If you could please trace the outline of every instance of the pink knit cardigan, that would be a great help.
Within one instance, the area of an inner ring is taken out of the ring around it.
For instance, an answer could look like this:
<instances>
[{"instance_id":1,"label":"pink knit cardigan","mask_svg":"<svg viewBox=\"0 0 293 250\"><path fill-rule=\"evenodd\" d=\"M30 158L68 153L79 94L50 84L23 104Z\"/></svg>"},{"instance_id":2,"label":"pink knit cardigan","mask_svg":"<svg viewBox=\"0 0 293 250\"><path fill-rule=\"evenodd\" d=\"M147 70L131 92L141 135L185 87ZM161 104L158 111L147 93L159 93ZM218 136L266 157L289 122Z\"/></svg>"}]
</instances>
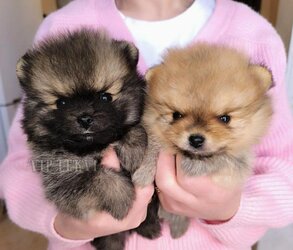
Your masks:
<instances>
[{"instance_id":1,"label":"pink knit cardigan","mask_svg":"<svg viewBox=\"0 0 293 250\"><path fill-rule=\"evenodd\" d=\"M232 249L247 249L264 234L267 229L273 227L281 227L293 222L293 121L289 111L284 83L284 77L286 61L283 45L278 35L269 23L260 16L244 5L228 0L217 0L215 10L209 21L195 38L193 42L204 41L231 46L244 51L250 55L252 63L258 63L266 65L271 69L274 77L274 86L270 91L274 107L274 116L269 132L262 141L255 149L257 156L254 167L254 173L248 180L242 195L241 205L236 215L228 222L216 225L209 225L199 220L194 219L188 231L182 238L175 240L171 239L168 228L164 225L162 235L159 239L151 241L134 234L130 236L126 244L126 250L159 250ZM15 223L24 228L41 233L49 239L49 249L93 249L88 242L92 239L79 241L65 239L58 235L54 229L53 223L57 212L54 206L45 199L40 179L28 163L30 157L26 142L26 138L20 126L22 112L20 108L11 127L8 143L9 152L0 169L0 196L6 200L9 216ZM55 34L67 29L73 30L85 26L95 28L105 28L114 38L134 41L122 20L117 10L113 0L75 0L71 4L49 16L40 27L35 40L37 42L50 35ZM147 70L142 57L139 61L139 69L143 73Z\"/></svg>"}]
</instances>

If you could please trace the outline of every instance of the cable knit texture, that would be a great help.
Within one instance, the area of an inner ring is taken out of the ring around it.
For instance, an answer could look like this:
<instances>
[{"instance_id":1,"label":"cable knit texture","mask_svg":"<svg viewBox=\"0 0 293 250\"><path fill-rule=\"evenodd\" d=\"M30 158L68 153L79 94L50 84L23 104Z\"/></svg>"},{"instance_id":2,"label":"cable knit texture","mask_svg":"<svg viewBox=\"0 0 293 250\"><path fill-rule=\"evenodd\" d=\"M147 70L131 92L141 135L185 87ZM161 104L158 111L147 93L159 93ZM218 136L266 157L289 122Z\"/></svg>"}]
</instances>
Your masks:
<instances>
[{"instance_id":1,"label":"cable knit texture","mask_svg":"<svg viewBox=\"0 0 293 250\"><path fill-rule=\"evenodd\" d=\"M250 57L252 63L259 63L268 66L273 73L274 85L269 92L273 101L274 111L273 120L268 133L255 149L257 157L255 161L253 175L248 179L243 192L240 208L235 216L228 222L216 225L209 225L199 220L194 219L187 233L181 239L173 240L170 236L168 227L164 224L162 236L158 239L152 241L143 238L136 234L132 234L127 241L126 250L156 250L235 249L239 250L247 249L265 233L268 228L275 227L281 227L293 222L293 124L285 91L284 80L286 61L283 44L273 27L264 19L246 6L229 0L217 0L215 10L209 21L192 42L205 41L211 43L224 44L246 52ZM20 107L11 128L8 142L9 146L9 152L0 169L0 194L6 201L10 218L21 227L44 234L49 240L49 249L55 250L64 249L77 249L81 250L92 249L88 241L77 241L64 239L55 232L53 224L57 212L54 206L45 199L39 175L33 171L29 163L30 155L27 147L26 138L21 129L20 122L22 112ZM75 0L71 4L47 17L39 29L35 41L37 43L46 37L67 30L74 30L82 27L101 28L107 29L113 38L134 41L117 10L113 0ZM139 58L139 70L144 74L146 67L143 58Z\"/></svg>"}]
</instances>

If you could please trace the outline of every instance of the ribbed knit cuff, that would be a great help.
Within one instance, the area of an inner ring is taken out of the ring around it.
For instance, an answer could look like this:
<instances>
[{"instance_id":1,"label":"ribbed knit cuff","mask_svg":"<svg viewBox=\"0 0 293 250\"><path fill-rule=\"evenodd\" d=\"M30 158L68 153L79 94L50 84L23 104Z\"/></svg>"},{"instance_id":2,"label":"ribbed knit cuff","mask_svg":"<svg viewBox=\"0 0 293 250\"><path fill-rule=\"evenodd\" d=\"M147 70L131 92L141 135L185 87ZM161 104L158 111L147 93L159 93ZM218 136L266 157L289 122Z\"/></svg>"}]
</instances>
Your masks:
<instances>
[{"instance_id":1,"label":"ribbed knit cuff","mask_svg":"<svg viewBox=\"0 0 293 250\"><path fill-rule=\"evenodd\" d=\"M284 226L293 221L293 208L292 189L290 186L290 180L283 175L274 173L270 173L257 175L250 177L242 195L239 210L230 220L224 223L214 225L208 224L203 221L198 221L205 229L209 231L212 235L225 244L235 246L233 247L243 246L243 244L251 245L259 239L265 233L268 228ZM276 167L281 164L284 165L282 161L272 158L257 159L258 167L267 166Z\"/></svg>"},{"instance_id":2,"label":"ribbed knit cuff","mask_svg":"<svg viewBox=\"0 0 293 250\"><path fill-rule=\"evenodd\" d=\"M49 225L49 229L48 234L49 232L48 238L50 242L50 244L54 245L57 249L57 247L61 249L74 248L84 245L89 242L93 240L94 239L80 240L73 240L67 239L59 235L56 231L54 227L55 217L56 219L57 213L56 211L51 214L49 214L48 218L48 222L45 224Z\"/></svg>"},{"instance_id":3,"label":"ribbed knit cuff","mask_svg":"<svg viewBox=\"0 0 293 250\"><path fill-rule=\"evenodd\" d=\"M226 246L234 247L236 249L246 249L254 244L257 240L263 236L267 229L263 226L258 226L254 224L255 218L258 216L255 207L256 204L254 198L244 193L242 196L240 206L237 212L230 220L223 223L217 224L209 224L202 220L199 220L198 223L206 229L212 235Z\"/></svg>"},{"instance_id":4,"label":"ribbed knit cuff","mask_svg":"<svg viewBox=\"0 0 293 250\"><path fill-rule=\"evenodd\" d=\"M242 194L242 195L238 211L236 213L230 220L220 223L213 224L208 222L204 220L199 219L198 222L203 226L208 229L214 230L217 229L225 229L240 226L242 226L245 220L245 219L247 212L248 211L245 211L243 204L246 203L247 205L247 197L245 197L245 194ZM249 210L248 213L249 215Z\"/></svg>"}]
</instances>

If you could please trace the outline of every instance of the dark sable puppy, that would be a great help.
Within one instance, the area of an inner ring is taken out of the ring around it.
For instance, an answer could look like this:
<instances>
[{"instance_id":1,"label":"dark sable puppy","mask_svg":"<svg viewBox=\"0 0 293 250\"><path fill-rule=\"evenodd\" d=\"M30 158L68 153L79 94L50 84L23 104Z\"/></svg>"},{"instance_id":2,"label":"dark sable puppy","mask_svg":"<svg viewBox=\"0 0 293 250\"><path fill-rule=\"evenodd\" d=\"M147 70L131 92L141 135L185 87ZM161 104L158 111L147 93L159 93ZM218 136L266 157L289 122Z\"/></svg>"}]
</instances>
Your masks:
<instances>
[{"instance_id":1,"label":"dark sable puppy","mask_svg":"<svg viewBox=\"0 0 293 250\"><path fill-rule=\"evenodd\" d=\"M77 218L86 219L94 211L106 211L119 220L127 215L135 197L134 187L128 172L132 176L141 163L147 144L147 137L143 128L139 125L143 109L145 81L137 72L138 52L135 46L123 41L111 40L105 33L84 29L79 31L64 34L47 40L25 54L19 61L17 65L17 75L25 93L23 126L33 153L33 161L35 168L42 174L46 197L57 205L60 211L71 215ZM104 152L111 145L115 148L123 169L119 172L102 167L100 162ZM123 249L124 235L108 240L106 249ZM149 223L160 229L156 219ZM99 238L94 243L99 248Z\"/></svg>"}]
</instances>

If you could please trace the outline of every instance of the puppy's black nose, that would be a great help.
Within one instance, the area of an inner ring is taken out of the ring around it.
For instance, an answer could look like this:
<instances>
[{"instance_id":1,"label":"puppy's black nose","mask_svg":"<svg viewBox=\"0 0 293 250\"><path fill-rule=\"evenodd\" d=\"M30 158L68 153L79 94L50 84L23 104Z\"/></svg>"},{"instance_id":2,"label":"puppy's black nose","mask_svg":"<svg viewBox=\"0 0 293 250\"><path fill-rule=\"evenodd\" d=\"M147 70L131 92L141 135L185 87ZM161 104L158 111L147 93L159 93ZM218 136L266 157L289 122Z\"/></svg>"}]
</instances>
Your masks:
<instances>
[{"instance_id":1,"label":"puppy's black nose","mask_svg":"<svg viewBox=\"0 0 293 250\"><path fill-rule=\"evenodd\" d=\"M205 139L202 135L196 134L195 135L191 135L189 138L189 143L192 147L197 148L201 148L203 146Z\"/></svg>"},{"instance_id":2,"label":"puppy's black nose","mask_svg":"<svg viewBox=\"0 0 293 250\"><path fill-rule=\"evenodd\" d=\"M91 116L87 115L84 115L77 118L78 123L83 127L83 128L88 129L91 125L93 122L93 118Z\"/></svg>"}]
</instances>

